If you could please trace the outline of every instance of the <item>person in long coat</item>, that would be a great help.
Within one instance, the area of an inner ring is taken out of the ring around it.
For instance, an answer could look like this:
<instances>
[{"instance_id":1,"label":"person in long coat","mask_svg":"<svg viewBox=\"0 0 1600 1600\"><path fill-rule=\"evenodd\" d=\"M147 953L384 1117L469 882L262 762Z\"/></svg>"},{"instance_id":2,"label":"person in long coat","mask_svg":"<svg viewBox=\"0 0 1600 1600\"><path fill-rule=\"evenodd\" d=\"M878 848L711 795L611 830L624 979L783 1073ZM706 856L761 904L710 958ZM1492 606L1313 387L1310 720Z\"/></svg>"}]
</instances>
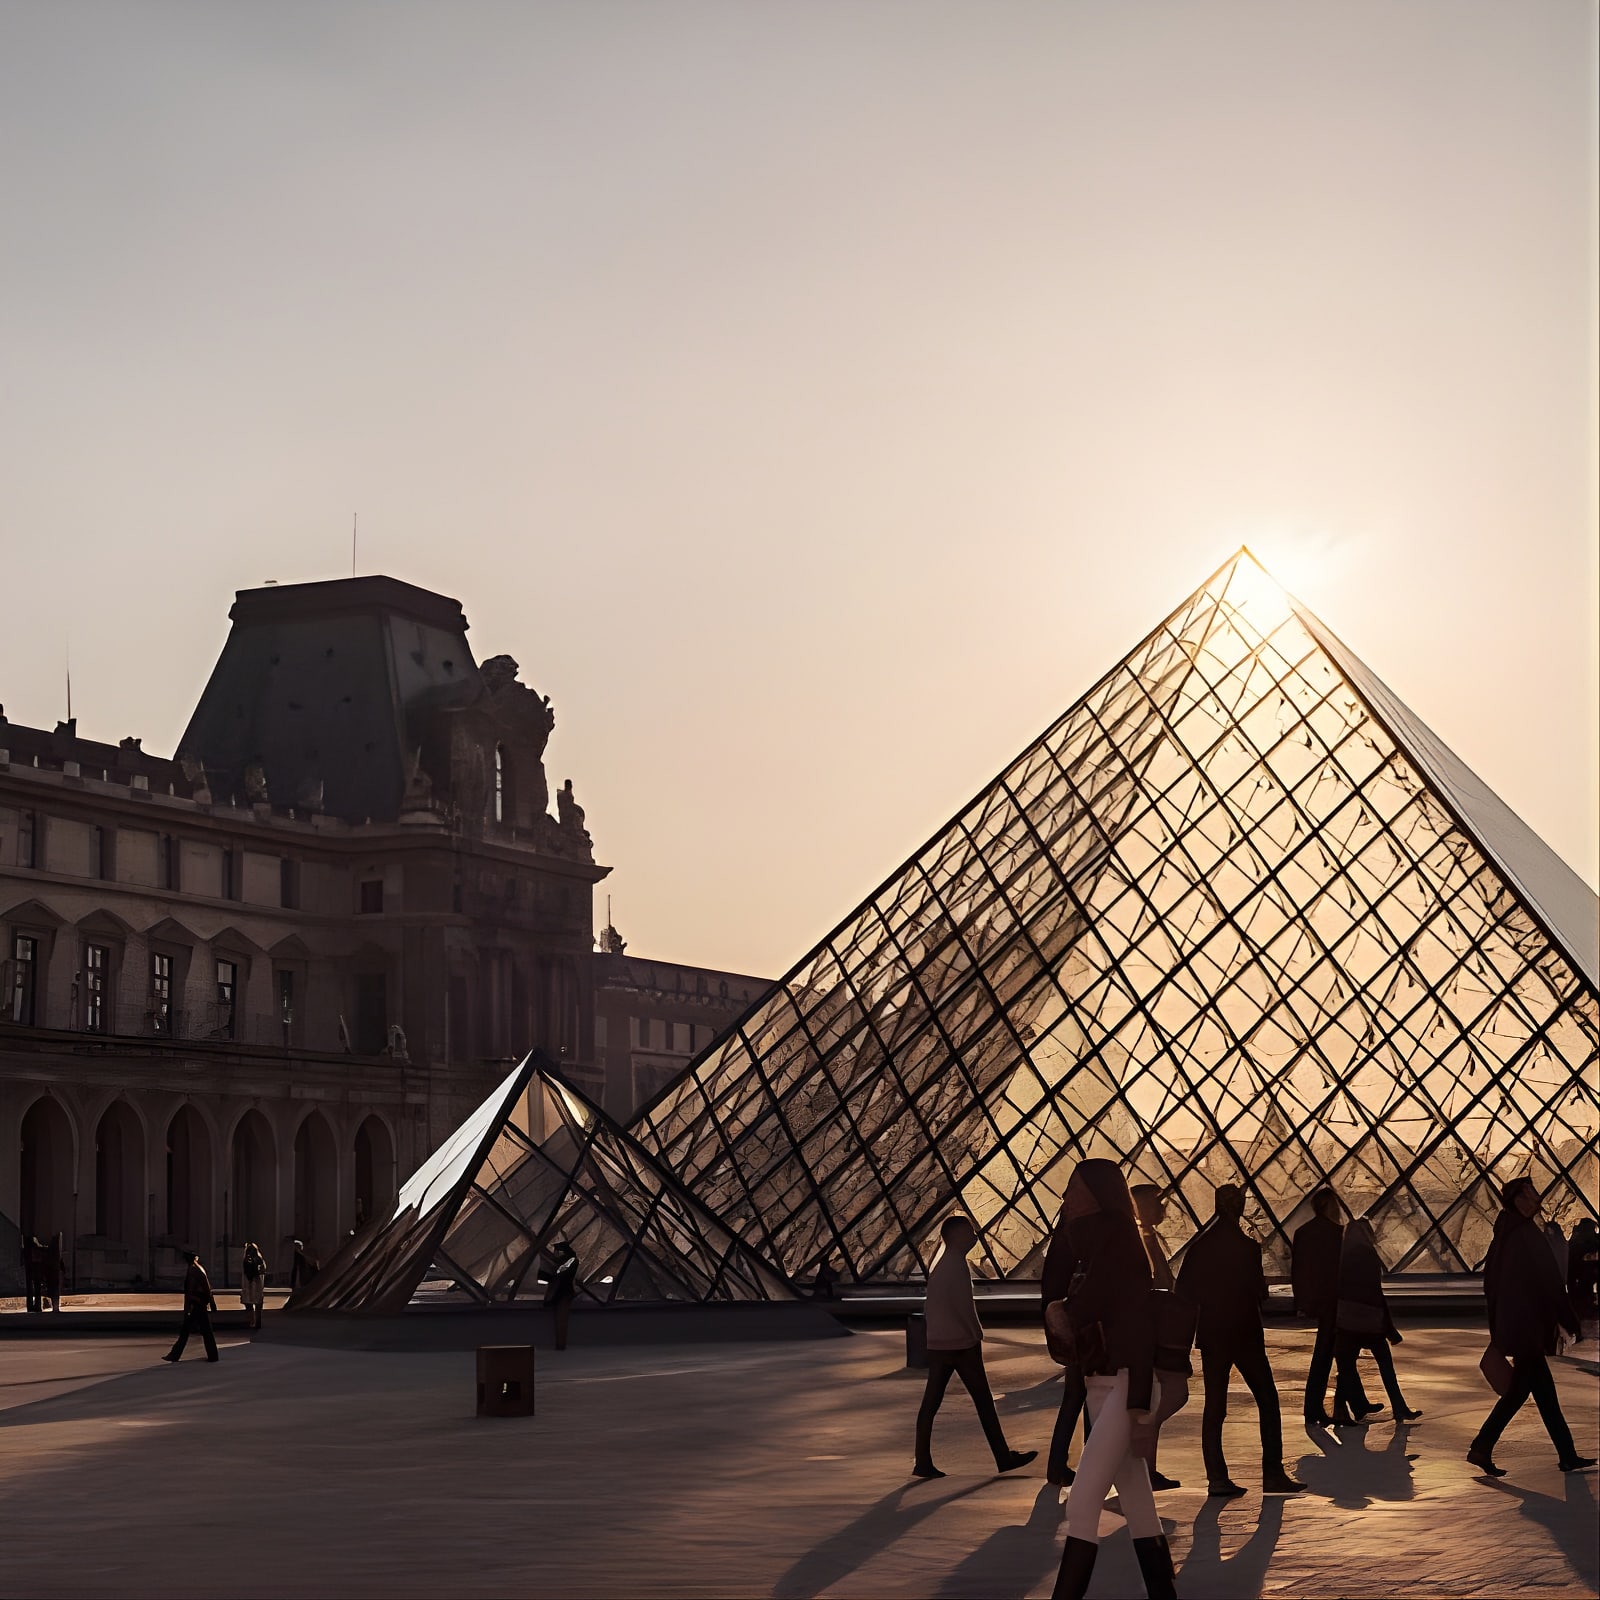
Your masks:
<instances>
[{"instance_id":1,"label":"person in long coat","mask_svg":"<svg viewBox=\"0 0 1600 1600\"><path fill-rule=\"evenodd\" d=\"M1334 1420L1339 1427L1362 1424L1361 1408L1363 1398L1355 1369L1361 1349L1372 1352L1397 1422L1414 1422L1422 1413L1409 1407L1401 1391L1390 1347L1402 1341L1382 1287L1383 1269L1370 1222L1360 1218L1344 1229L1338 1285L1339 1325L1335 1350L1338 1367Z\"/></svg>"},{"instance_id":2,"label":"person in long coat","mask_svg":"<svg viewBox=\"0 0 1600 1600\"><path fill-rule=\"evenodd\" d=\"M1154 1361L1156 1384L1155 1418L1144 1448L1152 1487L1158 1490L1181 1488L1181 1482L1160 1472L1156 1461L1160 1431L1165 1422L1187 1405L1193 1371L1190 1356L1195 1321L1194 1308L1176 1295L1174 1274L1158 1229L1166 1214L1166 1202L1158 1185L1143 1182L1130 1187L1140 1236L1150 1262L1153 1288L1156 1294L1156 1347Z\"/></svg>"},{"instance_id":3,"label":"person in long coat","mask_svg":"<svg viewBox=\"0 0 1600 1600\"><path fill-rule=\"evenodd\" d=\"M1575 1339L1581 1336L1581 1325L1538 1221L1542 1200L1530 1176L1512 1179L1501 1190L1502 1209L1497 1217L1483 1277L1492 1343L1513 1367L1510 1387L1496 1402L1468 1449L1466 1460L1491 1477L1505 1474L1493 1461L1493 1449L1507 1425L1531 1394L1557 1451L1562 1472L1584 1471L1596 1464L1593 1458L1579 1456L1562 1410L1547 1357L1557 1349L1560 1329Z\"/></svg>"},{"instance_id":4,"label":"person in long coat","mask_svg":"<svg viewBox=\"0 0 1600 1600\"><path fill-rule=\"evenodd\" d=\"M1211 1496L1234 1498L1246 1492L1230 1478L1222 1445L1231 1373L1237 1367L1257 1405L1262 1453L1262 1488L1265 1493L1296 1493L1306 1486L1288 1475L1283 1464L1281 1407L1266 1350L1261 1308L1267 1294L1260 1244L1241 1229L1245 1195L1237 1185L1223 1184L1215 1190L1213 1217L1188 1246L1177 1280L1177 1293L1197 1308L1197 1342L1201 1351L1204 1400L1202 1419L1202 1448Z\"/></svg>"},{"instance_id":5,"label":"person in long coat","mask_svg":"<svg viewBox=\"0 0 1600 1600\"><path fill-rule=\"evenodd\" d=\"M1315 1322L1316 1335L1302 1407L1306 1425L1325 1428L1332 1423L1327 1411L1327 1392L1337 1340L1336 1318L1343 1237L1342 1205L1333 1188L1322 1187L1308 1197L1314 1215L1293 1234L1291 1276L1296 1316ZM1358 1418L1382 1407L1369 1404L1357 1370L1353 1369L1354 1396L1351 1402L1353 1414Z\"/></svg>"},{"instance_id":6,"label":"person in long coat","mask_svg":"<svg viewBox=\"0 0 1600 1600\"><path fill-rule=\"evenodd\" d=\"M1156 1507L1142 1445L1155 1426L1154 1382L1155 1326L1151 1301L1152 1273L1125 1178L1118 1167L1105 1159L1081 1160L1069 1180L1062 1207L1083 1278L1067 1304L1088 1395L1087 1406L1092 1426L1068 1500L1066 1539L1052 1600L1084 1600L1098 1551L1100 1515L1114 1483L1150 1600L1175 1600L1175 1575L1171 1554Z\"/></svg>"},{"instance_id":7,"label":"person in long coat","mask_svg":"<svg viewBox=\"0 0 1600 1600\"><path fill-rule=\"evenodd\" d=\"M1075 1475L1068 1462L1071 1440L1080 1418L1085 1418L1085 1443L1087 1439L1087 1420L1085 1414L1087 1394L1081 1367L1074 1360L1063 1363L1063 1389L1047 1455L1046 1476L1048 1482L1060 1486L1072 1486ZM1060 1218L1052 1234L1041 1272L1041 1314L1053 1303L1068 1299L1079 1266L1063 1206Z\"/></svg>"},{"instance_id":8,"label":"person in long coat","mask_svg":"<svg viewBox=\"0 0 1600 1600\"><path fill-rule=\"evenodd\" d=\"M241 1265L241 1302L248 1312L248 1325L251 1330L259 1330L262 1324L265 1280L268 1270L264 1255L256 1243L248 1242L244 1249Z\"/></svg>"}]
</instances>

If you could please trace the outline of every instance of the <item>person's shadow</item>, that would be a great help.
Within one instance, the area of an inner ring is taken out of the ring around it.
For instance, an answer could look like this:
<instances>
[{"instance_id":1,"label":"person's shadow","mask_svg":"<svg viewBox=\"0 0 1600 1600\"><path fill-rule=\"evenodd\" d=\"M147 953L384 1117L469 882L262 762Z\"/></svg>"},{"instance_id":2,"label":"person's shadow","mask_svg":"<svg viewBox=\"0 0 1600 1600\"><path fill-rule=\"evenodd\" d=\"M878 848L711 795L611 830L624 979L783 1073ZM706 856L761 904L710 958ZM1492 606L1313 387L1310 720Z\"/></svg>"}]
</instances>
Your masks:
<instances>
[{"instance_id":1,"label":"person's shadow","mask_svg":"<svg viewBox=\"0 0 1600 1600\"><path fill-rule=\"evenodd\" d=\"M776 1580L772 1592L774 1600L809 1600L860 1569L874 1556L891 1547L920 1522L949 1505L988 1486L993 1479L981 1479L958 1489L943 1490L917 1480L901 1485L872 1504L862 1514L805 1553ZM1052 1498L1060 1493L1054 1486L1047 1485Z\"/></svg>"},{"instance_id":2,"label":"person's shadow","mask_svg":"<svg viewBox=\"0 0 1600 1600\"><path fill-rule=\"evenodd\" d=\"M1176 1586L1179 1594L1224 1595L1241 1600L1259 1596L1281 1532L1284 1496L1263 1496L1256 1528L1239 1548L1225 1558L1221 1551L1221 1512L1230 1502L1210 1496L1204 1501L1193 1524L1191 1546L1178 1573Z\"/></svg>"},{"instance_id":3,"label":"person's shadow","mask_svg":"<svg viewBox=\"0 0 1600 1600\"><path fill-rule=\"evenodd\" d=\"M935 1593L937 1600L970 1600L970 1596L981 1595L987 1600L1021 1600L1061 1562L1057 1534L1064 1511L1057 1485L1042 1484L1026 1522L999 1527L952 1570Z\"/></svg>"},{"instance_id":4,"label":"person's shadow","mask_svg":"<svg viewBox=\"0 0 1600 1600\"><path fill-rule=\"evenodd\" d=\"M1597 1508L1593 1476L1577 1472L1566 1476L1566 1493L1564 1497L1542 1494L1504 1479L1483 1478L1484 1486L1508 1497L1519 1500L1521 1513L1543 1527L1571 1564L1577 1576L1591 1593L1600 1592L1600 1548L1595 1539Z\"/></svg>"},{"instance_id":5,"label":"person's shadow","mask_svg":"<svg viewBox=\"0 0 1600 1600\"><path fill-rule=\"evenodd\" d=\"M1310 1436L1320 1454L1301 1456L1294 1471L1313 1494L1324 1496L1341 1508L1362 1509L1377 1501L1397 1502L1413 1499L1415 1491L1412 1464L1416 1457L1408 1450L1412 1426L1398 1423L1384 1448L1376 1450L1367 1445L1373 1428L1353 1428L1311 1431Z\"/></svg>"}]
</instances>

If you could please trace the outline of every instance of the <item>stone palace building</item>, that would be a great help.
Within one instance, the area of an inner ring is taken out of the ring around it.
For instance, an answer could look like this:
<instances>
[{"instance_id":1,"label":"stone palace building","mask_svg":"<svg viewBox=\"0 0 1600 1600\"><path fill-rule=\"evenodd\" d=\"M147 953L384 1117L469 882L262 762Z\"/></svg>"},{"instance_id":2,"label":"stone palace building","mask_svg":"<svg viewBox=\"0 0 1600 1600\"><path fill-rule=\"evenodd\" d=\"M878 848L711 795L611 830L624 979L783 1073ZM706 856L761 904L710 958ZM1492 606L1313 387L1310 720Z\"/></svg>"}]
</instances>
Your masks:
<instances>
[{"instance_id":1,"label":"stone palace building","mask_svg":"<svg viewBox=\"0 0 1600 1600\"><path fill-rule=\"evenodd\" d=\"M391 1203L400 1183L525 1050L544 1049L582 1089L621 1113L767 986L760 980L671 966L676 989L628 981L634 962L594 950L592 888L603 876L569 780L552 797L543 762L555 715L505 654L476 662L459 602L385 576L241 590L228 639L173 759L79 737L71 720L46 731L0 721L0 1289L15 1292L20 1236L61 1237L73 1286L174 1282L191 1245L234 1283L244 1240L258 1241L281 1279L295 1238L323 1257L353 1228ZM613 1042L596 1053L597 975Z\"/></svg>"}]
</instances>

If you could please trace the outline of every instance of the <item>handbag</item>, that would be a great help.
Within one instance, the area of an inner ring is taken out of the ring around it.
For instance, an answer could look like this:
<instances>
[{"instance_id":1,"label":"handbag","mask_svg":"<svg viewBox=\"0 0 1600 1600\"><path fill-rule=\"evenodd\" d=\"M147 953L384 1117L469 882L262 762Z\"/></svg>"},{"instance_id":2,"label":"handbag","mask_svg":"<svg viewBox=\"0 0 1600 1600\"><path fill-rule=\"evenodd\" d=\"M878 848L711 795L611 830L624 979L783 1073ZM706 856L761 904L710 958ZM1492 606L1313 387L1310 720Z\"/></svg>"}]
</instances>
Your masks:
<instances>
[{"instance_id":1,"label":"handbag","mask_svg":"<svg viewBox=\"0 0 1600 1600\"><path fill-rule=\"evenodd\" d=\"M1074 1319L1068 1300L1058 1300L1046 1304L1044 1316L1047 1347L1051 1356L1059 1365L1075 1367L1086 1373L1103 1370L1106 1358L1106 1343L1103 1326L1098 1320L1087 1322Z\"/></svg>"},{"instance_id":2,"label":"handbag","mask_svg":"<svg viewBox=\"0 0 1600 1600\"><path fill-rule=\"evenodd\" d=\"M1378 1337L1384 1334L1388 1320L1384 1307L1372 1305L1365 1302L1341 1298L1337 1301L1335 1324L1339 1331L1365 1337Z\"/></svg>"},{"instance_id":3,"label":"handbag","mask_svg":"<svg viewBox=\"0 0 1600 1600\"><path fill-rule=\"evenodd\" d=\"M1514 1370L1509 1360L1491 1339L1479 1363L1479 1369L1489 1386L1497 1396L1505 1396L1511 1388L1514 1378Z\"/></svg>"}]
</instances>

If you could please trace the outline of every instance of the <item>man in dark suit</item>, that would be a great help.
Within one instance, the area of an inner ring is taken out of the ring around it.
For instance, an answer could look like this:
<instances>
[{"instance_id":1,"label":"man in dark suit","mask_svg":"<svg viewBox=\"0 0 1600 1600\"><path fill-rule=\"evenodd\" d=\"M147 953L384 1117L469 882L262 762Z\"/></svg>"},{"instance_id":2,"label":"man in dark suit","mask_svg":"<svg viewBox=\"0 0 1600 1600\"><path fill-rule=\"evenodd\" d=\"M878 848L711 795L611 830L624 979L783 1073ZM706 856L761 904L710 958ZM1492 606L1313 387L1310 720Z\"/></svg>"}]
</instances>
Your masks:
<instances>
[{"instance_id":1,"label":"man in dark suit","mask_svg":"<svg viewBox=\"0 0 1600 1600\"><path fill-rule=\"evenodd\" d=\"M200 1334L204 1342L207 1362L217 1362L219 1356L210 1317L216 1308L212 1287L196 1252L190 1251L186 1253L187 1264L184 1286L184 1305L183 1320L178 1337L172 1349L163 1359L174 1364L180 1359L191 1332Z\"/></svg>"},{"instance_id":2,"label":"man in dark suit","mask_svg":"<svg viewBox=\"0 0 1600 1600\"><path fill-rule=\"evenodd\" d=\"M1293 1234L1291 1277L1296 1315L1316 1323L1316 1336L1304 1397L1304 1420L1308 1426L1325 1427L1332 1425L1326 1409L1326 1397L1337 1338L1336 1318L1343 1230L1341 1203L1332 1188L1322 1187L1308 1197L1314 1215ZM1356 1416L1382 1409L1380 1405L1369 1404L1356 1376Z\"/></svg>"},{"instance_id":3,"label":"man in dark suit","mask_svg":"<svg viewBox=\"0 0 1600 1600\"><path fill-rule=\"evenodd\" d=\"M573 1248L564 1240L557 1240L549 1251L551 1264L544 1304L553 1310L555 1333L555 1347L558 1351L566 1349L572 1304L575 1298L579 1264L579 1258Z\"/></svg>"},{"instance_id":4,"label":"man in dark suit","mask_svg":"<svg viewBox=\"0 0 1600 1600\"><path fill-rule=\"evenodd\" d=\"M1246 1492L1229 1477L1222 1442L1230 1376L1236 1366L1247 1384L1258 1407L1263 1466L1263 1493L1293 1493L1305 1488L1283 1469L1280 1404L1265 1347L1261 1307L1267 1296L1260 1244L1241 1229L1245 1195L1239 1187L1226 1183L1215 1190L1214 1216L1190 1244L1177 1279L1176 1292L1197 1309L1197 1343L1201 1351L1204 1400L1202 1419L1202 1448L1211 1496L1234 1497Z\"/></svg>"},{"instance_id":5,"label":"man in dark suit","mask_svg":"<svg viewBox=\"0 0 1600 1600\"><path fill-rule=\"evenodd\" d=\"M1502 1210L1497 1218L1483 1276L1492 1342L1514 1369L1510 1388L1499 1398L1469 1447L1467 1460L1489 1476L1504 1476L1491 1454L1506 1426L1529 1397L1534 1399L1556 1450L1562 1472L1584 1472L1596 1465L1595 1459L1578 1455L1570 1428L1565 1420L1547 1357L1558 1350L1561 1330L1574 1339L1581 1337L1581 1326L1548 1243L1537 1222L1543 1203L1531 1176L1512 1179L1501 1190Z\"/></svg>"}]
</instances>

